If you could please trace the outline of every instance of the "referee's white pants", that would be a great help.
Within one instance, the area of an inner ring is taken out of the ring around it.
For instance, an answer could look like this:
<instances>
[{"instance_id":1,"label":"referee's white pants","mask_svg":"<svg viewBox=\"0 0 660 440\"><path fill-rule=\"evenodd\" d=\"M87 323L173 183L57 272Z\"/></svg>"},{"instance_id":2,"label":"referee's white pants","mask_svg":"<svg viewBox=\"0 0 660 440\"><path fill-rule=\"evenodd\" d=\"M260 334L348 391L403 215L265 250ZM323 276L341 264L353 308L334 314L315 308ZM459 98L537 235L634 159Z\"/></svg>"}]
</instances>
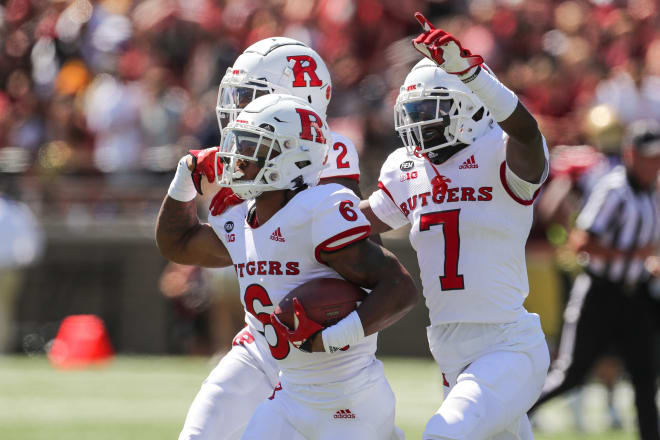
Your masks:
<instances>
[{"instance_id":1,"label":"referee's white pants","mask_svg":"<svg viewBox=\"0 0 660 440\"><path fill-rule=\"evenodd\" d=\"M445 398L438 411L428 422L422 440L524 440L533 439L533 433L526 413L538 398L542 389L549 365L549 354L537 315L528 314L517 323L488 325L480 324L460 324L468 329L452 327L450 334L459 339L457 351L449 352L437 345L438 340L431 342L434 331L429 327L431 349L442 370L446 381ZM443 354L464 355L467 362L456 370L447 368L451 363L442 358ZM460 340L461 333L470 336L466 340ZM451 344L446 339L443 344Z\"/></svg>"}]
</instances>

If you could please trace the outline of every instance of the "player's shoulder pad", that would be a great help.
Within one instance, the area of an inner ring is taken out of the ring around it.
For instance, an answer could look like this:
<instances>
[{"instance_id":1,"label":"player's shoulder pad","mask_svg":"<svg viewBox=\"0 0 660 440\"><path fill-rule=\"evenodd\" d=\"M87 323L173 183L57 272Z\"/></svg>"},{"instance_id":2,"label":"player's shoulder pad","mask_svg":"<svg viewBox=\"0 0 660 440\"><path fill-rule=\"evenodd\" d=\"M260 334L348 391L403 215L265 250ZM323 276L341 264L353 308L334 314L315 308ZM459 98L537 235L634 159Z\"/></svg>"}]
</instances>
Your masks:
<instances>
[{"instance_id":1,"label":"player's shoulder pad","mask_svg":"<svg viewBox=\"0 0 660 440\"><path fill-rule=\"evenodd\" d=\"M290 203L295 201L296 208L308 211L313 211L317 210L319 206L325 205L330 201L341 198L343 200L347 199L359 201L359 198L350 190L342 185L335 183L331 183L327 184L313 186L297 194L295 198Z\"/></svg>"},{"instance_id":2,"label":"player's shoulder pad","mask_svg":"<svg viewBox=\"0 0 660 440\"><path fill-rule=\"evenodd\" d=\"M249 201L244 202L236 205L231 206L221 213L217 215L213 215L209 214L207 222L215 229L220 227L224 227L225 223L230 220L235 222L246 218L249 207Z\"/></svg>"},{"instance_id":3,"label":"player's shoulder pad","mask_svg":"<svg viewBox=\"0 0 660 440\"><path fill-rule=\"evenodd\" d=\"M334 131L331 130L331 140L333 144L339 142L343 143L349 149L354 150L355 146L352 140L344 135L338 132Z\"/></svg>"},{"instance_id":4,"label":"player's shoulder pad","mask_svg":"<svg viewBox=\"0 0 660 440\"><path fill-rule=\"evenodd\" d=\"M412 169L415 164L424 159L409 155L405 147L396 148L392 153L390 153L381 167L379 178L379 181L385 184L398 180L401 171L407 169Z\"/></svg>"},{"instance_id":5,"label":"player's shoulder pad","mask_svg":"<svg viewBox=\"0 0 660 440\"><path fill-rule=\"evenodd\" d=\"M331 141L328 145L328 161L321 175L322 179L337 177L347 177L355 180L359 180L360 171L359 164L359 155L354 143L348 137L336 132L331 132Z\"/></svg>"}]
</instances>

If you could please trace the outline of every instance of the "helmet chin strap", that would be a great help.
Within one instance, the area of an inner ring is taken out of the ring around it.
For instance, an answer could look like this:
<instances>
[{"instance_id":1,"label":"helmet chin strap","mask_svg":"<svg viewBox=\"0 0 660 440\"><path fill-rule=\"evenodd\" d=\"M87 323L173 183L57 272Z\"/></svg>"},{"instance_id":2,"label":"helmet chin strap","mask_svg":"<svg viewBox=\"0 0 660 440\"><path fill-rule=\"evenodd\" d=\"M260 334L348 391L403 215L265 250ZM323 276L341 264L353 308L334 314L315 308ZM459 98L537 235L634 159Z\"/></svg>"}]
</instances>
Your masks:
<instances>
[{"instance_id":1,"label":"helmet chin strap","mask_svg":"<svg viewBox=\"0 0 660 440\"><path fill-rule=\"evenodd\" d=\"M428 162L436 175L431 181L433 198L440 194L444 197L451 179L439 173L435 165L439 165L443 163L455 154L468 146L467 144L459 143L454 145L426 153L422 155Z\"/></svg>"},{"instance_id":2,"label":"helmet chin strap","mask_svg":"<svg viewBox=\"0 0 660 440\"><path fill-rule=\"evenodd\" d=\"M429 152L425 154L426 158L432 163L438 165L442 164L454 155L460 151L468 146L468 144L458 143L453 145Z\"/></svg>"}]
</instances>

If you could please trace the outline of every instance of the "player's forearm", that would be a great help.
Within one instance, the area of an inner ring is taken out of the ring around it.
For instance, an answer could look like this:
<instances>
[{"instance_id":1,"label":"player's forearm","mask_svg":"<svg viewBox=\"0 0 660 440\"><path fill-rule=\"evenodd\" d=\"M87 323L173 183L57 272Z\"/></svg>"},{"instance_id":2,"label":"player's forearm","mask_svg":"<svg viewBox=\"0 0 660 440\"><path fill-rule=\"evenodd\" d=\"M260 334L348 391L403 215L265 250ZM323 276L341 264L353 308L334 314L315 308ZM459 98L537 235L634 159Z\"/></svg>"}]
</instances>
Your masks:
<instances>
[{"instance_id":1,"label":"player's forearm","mask_svg":"<svg viewBox=\"0 0 660 440\"><path fill-rule=\"evenodd\" d=\"M182 202L166 196L159 212L156 224L156 242L162 255L169 260L181 264L191 264L188 260L192 258L186 254L187 246L190 239L199 229L201 225L197 216L195 201Z\"/></svg>"},{"instance_id":2,"label":"player's forearm","mask_svg":"<svg viewBox=\"0 0 660 440\"><path fill-rule=\"evenodd\" d=\"M544 139L536 124L536 122L523 105L519 103L517 109L507 120L500 123L504 131L508 133L510 137L507 143L506 160L508 167L520 178L532 183L539 183L546 168L546 151L544 145Z\"/></svg>"},{"instance_id":3,"label":"player's forearm","mask_svg":"<svg viewBox=\"0 0 660 440\"><path fill-rule=\"evenodd\" d=\"M418 300L418 296L413 282L409 275L401 265L396 262L399 268L390 267L389 276L383 276L380 281L367 296L357 309L336 324L323 330L312 342L312 351L334 352L345 346L356 343L363 338L386 328L398 321L414 307Z\"/></svg>"},{"instance_id":4,"label":"player's forearm","mask_svg":"<svg viewBox=\"0 0 660 440\"><path fill-rule=\"evenodd\" d=\"M470 72L460 78L464 83L484 104L496 121L508 135L525 144L534 144L541 135L536 120L519 100L515 93L506 86L493 74L481 66L478 66Z\"/></svg>"},{"instance_id":5,"label":"player's forearm","mask_svg":"<svg viewBox=\"0 0 660 440\"><path fill-rule=\"evenodd\" d=\"M543 136L538 127L537 121L519 100L516 94L498 80L495 76L480 65L460 78L464 83L483 103L500 126L510 137L507 147L507 162L512 170L520 177L531 182L538 182L545 168L545 156Z\"/></svg>"},{"instance_id":6,"label":"player's forearm","mask_svg":"<svg viewBox=\"0 0 660 440\"><path fill-rule=\"evenodd\" d=\"M180 264L195 265L206 267L223 267L231 264L231 260L226 249L209 224L201 224L197 216L195 199L197 192L190 172L191 156L187 155L180 160L174 177L168 190L168 194L163 202L157 219L156 230L156 241L162 255L169 260Z\"/></svg>"},{"instance_id":7,"label":"player's forearm","mask_svg":"<svg viewBox=\"0 0 660 440\"><path fill-rule=\"evenodd\" d=\"M362 200L359 206L361 211L369 221L371 225L371 235L374 236L388 231L392 229L391 227L379 219L373 211L369 203L369 200ZM376 240L372 240L381 246L383 244L376 241Z\"/></svg>"},{"instance_id":8,"label":"player's forearm","mask_svg":"<svg viewBox=\"0 0 660 440\"><path fill-rule=\"evenodd\" d=\"M514 112L504 120L500 121L499 124L506 133L520 143L536 151L542 150L542 134L538 128L538 124L536 120L522 103L518 101Z\"/></svg>"},{"instance_id":9,"label":"player's forearm","mask_svg":"<svg viewBox=\"0 0 660 440\"><path fill-rule=\"evenodd\" d=\"M416 304L418 300L417 292L415 286L407 272L404 273L400 272L393 276L389 277L378 284L361 304L357 311L361 321L365 336L367 336L382 330L395 323L408 313Z\"/></svg>"},{"instance_id":10,"label":"player's forearm","mask_svg":"<svg viewBox=\"0 0 660 440\"><path fill-rule=\"evenodd\" d=\"M391 252L381 246L371 245L371 250L380 254L377 258L370 258L362 263L369 279L368 286L372 290L358 308L357 312L361 321L365 336L375 333L388 327L400 319L414 307L418 300L417 291L411 276Z\"/></svg>"},{"instance_id":11,"label":"player's forearm","mask_svg":"<svg viewBox=\"0 0 660 440\"><path fill-rule=\"evenodd\" d=\"M367 240L363 240L336 252L321 254L325 262L346 279L371 291L357 309L334 325L323 330L321 338L316 338L312 345L314 351L326 351L330 352L355 343L361 339L385 328L397 321L412 309L417 302L418 297L415 285L407 271L389 251Z\"/></svg>"},{"instance_id":12,"label":"player's forearm","mask_svg":"<svg viewBox=\"0 0 660 440\"><path fill-rule=\"evenodd\" d=\"M181 264L213 268L230 266L232 262L230 255L224 245L217 236L209 224L200 223L196 213L196 207L194 202L180 202L167 196L162 206L158 217L156 229L156 240L162 255L169 260Z\"/></svg>"}]
</instances>

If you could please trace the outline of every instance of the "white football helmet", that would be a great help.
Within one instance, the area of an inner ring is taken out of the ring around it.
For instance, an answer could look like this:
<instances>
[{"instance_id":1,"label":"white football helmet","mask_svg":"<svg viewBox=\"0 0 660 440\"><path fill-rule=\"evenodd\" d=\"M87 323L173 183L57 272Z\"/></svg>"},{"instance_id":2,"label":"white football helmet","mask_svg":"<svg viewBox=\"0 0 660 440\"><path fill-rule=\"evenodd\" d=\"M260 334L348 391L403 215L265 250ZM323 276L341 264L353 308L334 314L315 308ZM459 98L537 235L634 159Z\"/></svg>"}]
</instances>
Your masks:
<instances>
[{"instance_id":1,"label":"white football helmet","mask_svg":"<svg viewBox=\"0 0 660 440\"><path fill-rule=\"evenodd\" d=\"M327 154L327 143L331 135L324 119L303 99L289 95L269 94L259 97L250 103L241 111L236 119L228 124L223 131L223 141L217 155L224 165L221 173L216 169L216 179L219 186L231 188L237 195L244 199L252 199L267 191L299 188L304 185L317 185ZM245 180L243 171L246 161L256 162L260 169L253 180Z\"/></svg>"},{"instance_id":2,"label":"white football helmet","mask_svg":"<svg viewBox=\"0 0 660 440\"><path fill-rule=\"evenodd\" d=\"M329 72L322 58L312 49L303 43L290 38L274 37L262 40L248 47L236 60L233 66L228 68L220 84L216 109L220 132L232 121L248 103L260 96L272 93L287 94L300 97L313 107L318 115L325 118L327 106L331 97L331 81Z\"/></svg>"},{"instance_id":3,"label":"white football helmet","mask_svg":"<svg viewBox=\"0 0 660 440\"><path fill-rule=\"evenodd\" d=\"M402 85L394 107L394 117L395 127L409 153L423 154L460 143L470 144L483 135L494 123L489 111L472 91L465 86L455 75L449 74L440 68L431 60L425 58L414 66Z\"/></svg>"}]
</instances>

